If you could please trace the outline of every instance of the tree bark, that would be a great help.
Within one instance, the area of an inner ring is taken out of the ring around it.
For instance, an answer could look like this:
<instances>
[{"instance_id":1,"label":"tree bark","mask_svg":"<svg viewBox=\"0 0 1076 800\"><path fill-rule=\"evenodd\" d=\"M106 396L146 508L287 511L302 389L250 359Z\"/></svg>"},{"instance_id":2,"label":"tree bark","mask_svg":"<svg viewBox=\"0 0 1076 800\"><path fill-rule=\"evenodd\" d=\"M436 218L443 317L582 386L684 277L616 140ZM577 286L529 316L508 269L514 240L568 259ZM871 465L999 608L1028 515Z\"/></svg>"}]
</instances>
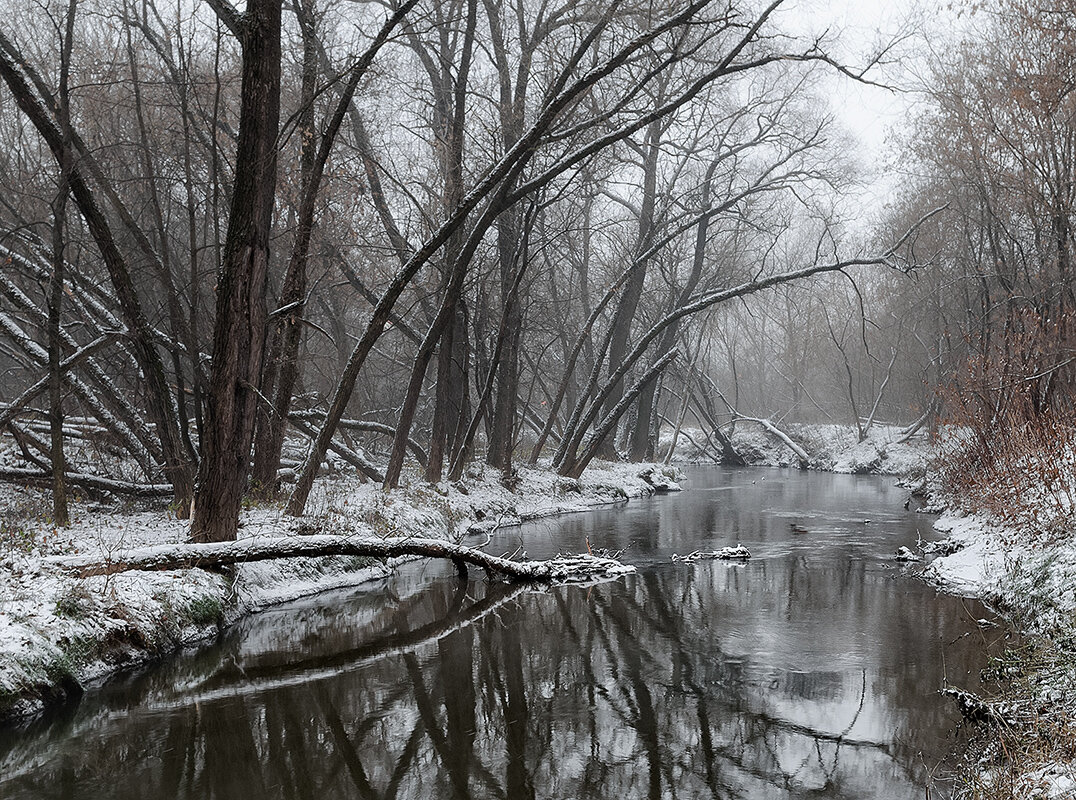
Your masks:
<instances>
[{"instance_id":1,"label":"tree bark","mask_svg":"<svg viewBox=\"0 0 1076 800\"><path fill-rule=\"evenodd\" d=\"M53 217L52 233L53 265L48 294L48 351L49 373L48 377L50 448L50 457L52 476L52 523L60 527L67 527L69 523L63 426L63 379L61 330L61 315L64 283L66 210L69 193L69 177L71 165L69 83L69 73L76 5L74 0L69 0L61 46L58 122L63 138L57 192L52 205Z\"/></svg>"},{"instance_id":2,"label":"tree bark","mask_svg":"<svg viewBox=\"0 0 1076 800\"><path fill-rule=\"evenodd\" d=\"M249 0L243 19L242 38L243 56L242 99L233 198L218 284L211 373L207 393L207 404L198 493L191 536L196 543L235 539L239 512L247 479L266 336L266 298L270 232L275 194L281 75L281 0Z\"/></svg>"}]
</instances>

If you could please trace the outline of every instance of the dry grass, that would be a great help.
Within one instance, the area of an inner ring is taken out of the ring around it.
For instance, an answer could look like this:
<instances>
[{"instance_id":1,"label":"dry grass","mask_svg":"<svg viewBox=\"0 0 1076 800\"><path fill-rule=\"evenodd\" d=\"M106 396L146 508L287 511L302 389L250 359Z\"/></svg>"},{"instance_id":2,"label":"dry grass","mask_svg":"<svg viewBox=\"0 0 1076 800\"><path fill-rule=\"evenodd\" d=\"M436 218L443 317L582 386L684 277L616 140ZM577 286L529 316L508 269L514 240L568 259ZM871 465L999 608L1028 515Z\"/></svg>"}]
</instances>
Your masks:
<instances>
[{"instance_id":1,"label":"dry grass","mask_svg":"<svg viewBox=\"0 0 1076 800\"><path fill-rule=\"evenodd\" d=\"M1076 326L1076 318L1065 317L1063 324L1045 323L1035 314L1026 314L1011 322L1009 333L988 346L976 346L979 355L969 359L962 372L940 393L946 416L934 439L938 456L934 466L946 500L968 512L985 513L998 522L1042 537L1058 536L1076 529L1076 368L1069 330Z\"/></svg>"},{"instance_id":2,"label":"dry grass","mask_svg":"<svg viewBox=\"0 0 1076 800\"><path fill-rule=\"evenodd\" d=\"M1050 797L1073 797L1073 793L1058 795L1047 794L1054 775L1074 774L1071 765L1076 759L1076 718L1070 692L1059 690L1059 686L1072 686L1076 670L1076 651L1040 639L1011 650L991 664L989 677L996 679L1003 688L991 701L994 707L1003 709L1009 723L979 726L970 749L971 756L961 771L958 795L962 800L1027 800Z\"/></svg>"},{"instance_id":3,"label":"dry grass","mask_svg":"<svg viewBox=\"0 0 1076 800\"><path fill-rule=\"evenodd\" d=\"M1020 564L1011 564L1013 586L1002 593L1017 626L1036 635L995 661L985 677L1000 688L989 703L1004 711L1004 724L980 724L956 796L973 800L1027 800L1051 797L1076 798L1076 783L1062 794L1048 793L1058 774L1069 775L1076 760L1076 625L1055 593L1066 589L1054 579L1049 555L1076 531L1076 365L1076 318L1071 314L1052 321L1029 312L1008 319L1005 332L986 342L973 342L970 349L977 354L940 394L946 416L935 439L937 457L933 466L945 501L968 512L985 515L1012 531L1012 537L1042 556L1039 574L1020 574Z\"/></svg>"}]
</instances>

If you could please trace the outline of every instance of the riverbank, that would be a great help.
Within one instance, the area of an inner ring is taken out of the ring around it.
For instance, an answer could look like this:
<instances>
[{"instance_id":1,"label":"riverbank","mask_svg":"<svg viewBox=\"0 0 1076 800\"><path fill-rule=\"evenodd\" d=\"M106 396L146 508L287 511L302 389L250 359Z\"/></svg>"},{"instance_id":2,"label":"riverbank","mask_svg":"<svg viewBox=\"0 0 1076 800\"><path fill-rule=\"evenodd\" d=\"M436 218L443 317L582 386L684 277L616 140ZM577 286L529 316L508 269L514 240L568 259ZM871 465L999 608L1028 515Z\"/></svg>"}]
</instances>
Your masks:
<instances>
[{"instance_id":1,"label":"riverbank","mask_svg":"<svg viewBox=\"0 0 1076 800\"><path fill-rule=\"evenodd\" d=\"M108 561L114 552L147 545L178 543L187 539L188 525L162 507L117 500L108 504L74 498L71 526L60 530L49 523L49 495L44 489L0 484L0 719L30 715L117 670L147 661L213 636L224 627L261 608L323 591L378 579L391 572L394 564L347 557L278 560L240 566L223 574L198 569L156 573L130 573L79 579L48 568L42 560L47 556L80 554ZM497 474L474 467L462 481L433 487L416 480L413 485L388 494L354 478L328 477L320 479L303 518L284 517L278 506L249 506L242 511L240 538L307 533L434 537L455 541L544 516L593 509L654 492L675 489L676 467L595 462L577 482L540 469L520 469L514 492L504 487ZM919 473L924 469L923 444L897 442L898 429L874 428L862 443L850 427L793 425L789 435L810 454L812 468L841 472ZM782 441L758 426L740 425L734 440L752 465L787 466L797 463L795 453ZM703 438L702 432L687 430L681 442L688 447L677 459L701 461L689 444Z\"/></svg>"},{"instance_id":2,"label":"riverbank","mask_svg":"<svg viewBox=\"0 0 1076 800\"><path fill-rule=\"evenodd\" d=\"M222 628L267 606L334 588L359 584L386 576L396 564L346 557L288 559L240 565L224 573L197 569L152 573L134 572L80 579L48 568L42 560L50 555L85 554L107 561L118 551L149 544L185 542L189 525L163 509L128 504L72 503L72 526L60 530L48 524L46 492L9 485L0 488L0 718L26 717L119 669L158 658L184 646L215 636ZM457 541L541 517L596 509L653 493L678 489L676 467L595 462L577 482L542 470L520 469L515 490L504 488L496 471L472 468L460 482L433 486L419 482L389 494L351 477L320 479L303 518L285 517L277 505L251 506L242 510L240 538L319 533L364 536L419 536Z\"/></svg>"},{"instance_id":3,"label":"riverbank","mask_svg":"<svg viewBox=\"0 0 1076 800\"><path fill-rule=\"evenodd\" d=\"M935 522L934 528L947 535L955 552L938 557L924 570L924 577L945 591L982 599L1006 614L1025 639L993 667L1001 689L996 696L984 698L990 711L974 758L967 766L964 798L1027 800L1071 800L1076 797L1076 544L1071 537L1045 539L996 523L981 515L969 515L948 511Z\"/></svg>"},{"instance_id":4,"label":"riverbank","mask_svg":"<svg viewBox=\"0 0 1076 800\"><path fill-rule=\"evenodd\" d=\"M928 562L921 575L936 587L953 595L978 598L1002 611L1022 635L1024 643L1001 659L990 677L1002 688L997 696L986 699L1001 721L982 730L966 766L961 797L988 800L1076 800L1076 539L1069 533L1071 526L1057 516L1070 495L1064 485L1055 485L1052 499L1044 486L1021 495L1021 509L1013 516L1026 524L1002 524L973 509L960 509L969 502L957 496L945 497L939 490L934 452L925 435L907 439L899 427L873 426L862 442L851 426L790 424L781 430L808 455L808 468L849 473L893 474L921 500L921 510L940 513L932 527L949 538L946 543L922 548L918 555ZM731 437L733 446L751 465L794 466L801 460L791 448L760 425L739 425ZM703 432L691 432L679 449L687 459L706 461Z\"/></svg>"},{"instance_id":5,"label":"riverbank","mask_svg":"<svg viewBox=\"0 0 1076 800\"><path fill-rule=\"evenodd\" d=\"M875 425L868 429L861 441L855 427L848 425L791 423L780 427L781 432L806 455L806 468L845 474L872 474L893 475L909 481L926 475L931 454L930 444L925 433L908 437L901 426ZM730 440L734 450L751 466L800 467L804 461L789 444L756 422L739 422L731 434ZM700 429L688 427L682 429L677 440L674 461L678 463L707 464L720 462L718 445ZM672 443L671 431L665 431L661 446L666 450Z\"/></svg>"}]
</instances>

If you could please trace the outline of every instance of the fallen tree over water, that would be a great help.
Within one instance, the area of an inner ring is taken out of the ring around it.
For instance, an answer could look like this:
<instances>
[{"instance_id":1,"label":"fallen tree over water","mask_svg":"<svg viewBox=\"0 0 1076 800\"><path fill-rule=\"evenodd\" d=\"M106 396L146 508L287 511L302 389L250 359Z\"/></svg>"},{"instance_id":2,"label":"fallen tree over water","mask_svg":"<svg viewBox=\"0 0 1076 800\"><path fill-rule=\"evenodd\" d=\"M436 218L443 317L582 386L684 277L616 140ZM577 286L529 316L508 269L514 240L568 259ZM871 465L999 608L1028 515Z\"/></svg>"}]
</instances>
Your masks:
<instances>
[{"instance_id":1,"label":"fallen tree over water","mask_svg":"<svg viewBox=\"0 0 1076 800\"><path fill-rule=\"evenodd\" d=\"M230 542L173 544L143 547L113 552L106 557L90 554L54 556L43 559L44 563L86 577L114 574L133 570L158 571L199 568L216 569L243 563L298 557L352 556L382 559L409 556L447 559L454 563L461 577L466 577L468 564L481 568L493 579L555 583L605 578L635 572L634 567L609 558L600 558L588 554L564 555L545 561L517 561L489 554L481 550L442 540L405 537L382 538L334 535L290 535L279 537L256 537Z\"/></svg>"}]
</instances>

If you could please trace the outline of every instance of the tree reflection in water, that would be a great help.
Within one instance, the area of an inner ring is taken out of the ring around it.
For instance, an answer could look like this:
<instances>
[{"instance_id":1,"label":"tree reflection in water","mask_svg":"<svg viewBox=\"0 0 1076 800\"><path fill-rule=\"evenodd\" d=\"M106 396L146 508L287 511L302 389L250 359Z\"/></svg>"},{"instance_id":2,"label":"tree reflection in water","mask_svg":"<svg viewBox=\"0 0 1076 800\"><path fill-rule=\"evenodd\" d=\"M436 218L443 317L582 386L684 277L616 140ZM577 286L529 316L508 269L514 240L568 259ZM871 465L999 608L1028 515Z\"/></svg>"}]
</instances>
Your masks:
<instances>
[{"instance_id":1,"label":"tree reflection in water","mask_svg":"<svg viewBox=\"0 0 1076 800\"><path fill-rule=\"evenodd\" d=\"M393 585L406 593L386 605L384 592L361 592L261 616L241 625L219 645L105 688L64 717L0 739L0 794L6 798L399 798L922 797L930 763L944 753L953 717L936 696L945 656L950 676L972 673L985 659L960 603L872 567L869 559L787 555L737 566L716 562L654 565L616 583L538 591L416 574Z\"/></svg>"}]
</instances>

